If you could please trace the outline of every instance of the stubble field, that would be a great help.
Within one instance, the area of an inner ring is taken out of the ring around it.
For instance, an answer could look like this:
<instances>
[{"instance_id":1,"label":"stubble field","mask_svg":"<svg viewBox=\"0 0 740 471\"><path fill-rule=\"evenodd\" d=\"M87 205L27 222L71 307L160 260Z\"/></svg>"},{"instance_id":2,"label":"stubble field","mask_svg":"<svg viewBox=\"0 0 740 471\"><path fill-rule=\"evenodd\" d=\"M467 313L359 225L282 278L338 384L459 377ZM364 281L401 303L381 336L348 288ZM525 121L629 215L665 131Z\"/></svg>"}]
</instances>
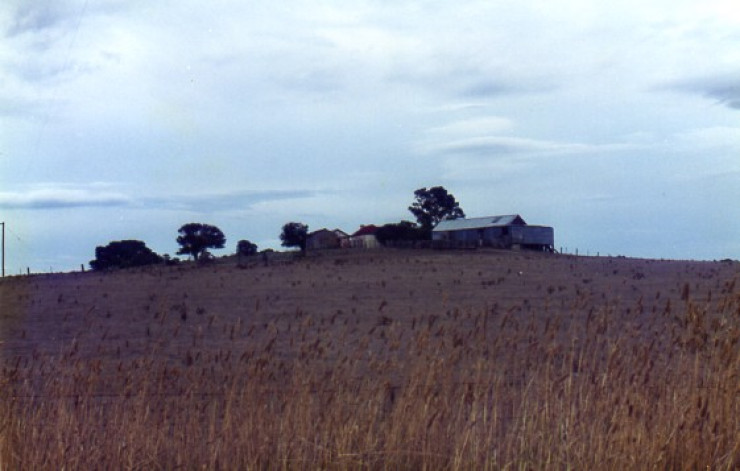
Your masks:
<instances>
[{"instance_id":1,"label":"stubble field","mask_svg":"<svg viewBox=\"0 0 740 471\"><path fill-rule=\"evenodd\" d=\"M740 264L733 262L685 262L586 257L489 250L454 252L382 250L358 252L328 251L303 258L251 259L239 266L234 258L209 265L184 264L105 273L83 273L6 278L0 282L0 334L3 368L0 380L0 467L32 469L53 468L359 469L551 469L738 468L740 459Z\"/></svg>"}]
</instances>

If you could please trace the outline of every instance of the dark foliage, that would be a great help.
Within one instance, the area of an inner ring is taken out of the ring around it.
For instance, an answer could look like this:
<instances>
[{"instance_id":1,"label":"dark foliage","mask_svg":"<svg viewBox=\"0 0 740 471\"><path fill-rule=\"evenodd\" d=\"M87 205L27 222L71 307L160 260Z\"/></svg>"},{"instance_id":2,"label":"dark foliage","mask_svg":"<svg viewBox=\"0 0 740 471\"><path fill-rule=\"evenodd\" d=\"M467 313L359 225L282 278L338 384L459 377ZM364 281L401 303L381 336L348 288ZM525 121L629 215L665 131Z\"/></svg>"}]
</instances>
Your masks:
<instances>
[{"instance_id":1,"label":"dark foliage","mask_svg":"<svg viewBox=\"0 0 740 471\"><path fill-rule=\"evenodd\" d=\"M298 247L302 251L306 251L306 242L308 230L308 225L296 222L289 222L284 225L280 237L282 242L281 245L285 247Z\"/></svg>"},{"instance_id":2,"label":"dark foliage","mask_svg":"<svg viewBox=\"0 0 740 471\"><path fill-rule=\"evenodd\" d=\"M248 240L241 240L237 242L236 254L240 256L248 256L255 255L257 252L258 246Z\"/></svg>"},{"instance_id":3,"label":"dark foliage","mask_svg":"<svg viewBox=\"0 0 740 471\"><path fill-rule=\"evenodd\" d=\"M137 240L123 240L121 241L114 241L105 246L98 246L95 250L95 260L90 261L91 268L95 270L105 270L115 268L126 268L161 263L164 259L147 247L144 242Z\"/></svg>"},{"instance_id":4,"label":"dark foliage","mask_svg":"<svg viewBox=\"0 0 740 471\"><path fill-rule=\"evenodd\" d=\"M430 232L424 228L420 227L413 223L408 221L402 221L399 223L391 224L387 224L379 228L376 233L376 237L381 244L385 244L395 242L409 242L427 240L430 238Z\"/></svg>"},{"instance_id":5,"label":"dark foliage","mask_svg":"<svg viewBox=\"0 0 740 471\"><path fill-rule=\"evenodd\" d=\"M176 240L181 247L176 254L193 256L196 261L211 248L219 249L224 247L226 240L222 231L217 227L205 224L197 223L189 223L182 226L178 231L179 235Z\"/></svg>"},{"instance_id":6,"label":"dark foliage","mask_svg":"<svg viewBox=\"0 0 740 471\"><path fill-rule=\"evenodd\" d=\"M447 192L445 188L441 186L437 186L428 189L424 188L419 189L414 192L415 197L415 201L408 209L416 218L420 226L426 230L430 231L441 221L445 219L451 219L464 218L465 214L453 195Z\"/></svg>"}]
</instances>

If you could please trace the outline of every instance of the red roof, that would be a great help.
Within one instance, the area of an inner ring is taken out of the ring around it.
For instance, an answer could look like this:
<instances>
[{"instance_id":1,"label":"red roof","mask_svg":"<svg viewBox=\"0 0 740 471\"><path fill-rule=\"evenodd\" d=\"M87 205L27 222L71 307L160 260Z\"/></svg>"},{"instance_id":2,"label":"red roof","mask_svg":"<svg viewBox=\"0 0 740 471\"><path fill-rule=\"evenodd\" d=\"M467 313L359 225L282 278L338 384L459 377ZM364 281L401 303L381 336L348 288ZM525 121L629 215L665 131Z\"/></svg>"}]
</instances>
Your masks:
<instances>
[{"instance_id":1,"label":"red roof","mask_svg":"<svg viewBox=\"0 0 740 471\"><path fill-rule=\"evenodd\" d=\"M359 230L352 234L352 237L356 237L368 235L373 235L377 232L378 228L377 226L371 224L369 225L363 225Z\"/></svg>"}]
</instances>

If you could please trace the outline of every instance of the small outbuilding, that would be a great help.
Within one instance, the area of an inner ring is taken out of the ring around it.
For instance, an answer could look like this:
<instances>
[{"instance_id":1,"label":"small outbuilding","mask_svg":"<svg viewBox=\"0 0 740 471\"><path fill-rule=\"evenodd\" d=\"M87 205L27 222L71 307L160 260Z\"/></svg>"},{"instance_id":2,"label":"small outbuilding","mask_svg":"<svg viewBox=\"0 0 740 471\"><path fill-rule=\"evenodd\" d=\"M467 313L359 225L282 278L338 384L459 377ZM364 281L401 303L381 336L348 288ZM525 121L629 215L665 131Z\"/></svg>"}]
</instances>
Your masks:
<instances>
[{"instance_id":1,"label":"small outbuilding","mask_svg":"<svg viewBox=\"0 0 740 471\"><path fill-rule=\"evenodd\" d=\"M306 250L312 250L331 249L343 247L344 241L348 239L349 235L339 229L330 230L325 228L307 234L306 242Z\"/></svg>"},{"instance_id":2,"label":"small outbuilding","mask_svg":"<svg viewBox=\"0 0 740 471\"><path fill-rule=\"evenodd\" d=\"M452 220L443 220L433 229L432 234L433 243L441 247L489 247L509 249L525 249L554 252L554 231L552 227L544 226L527 225L521 215L509 215L474 218L460 218Z\"/></svg>"},{"instance_id":3,"label":"small outbuilding","mask_svg":"<svg viewBox=\"0 0 740 471\"><path fill-rule=\"evenodd\" d=\"M381 245L376 236L376 232L378 231L378 227L371 224L369 225L362 225L359 230L352 234L349 239L349 247L354 248L374 249L380 247Z\"/></svg>"}]
</instances>

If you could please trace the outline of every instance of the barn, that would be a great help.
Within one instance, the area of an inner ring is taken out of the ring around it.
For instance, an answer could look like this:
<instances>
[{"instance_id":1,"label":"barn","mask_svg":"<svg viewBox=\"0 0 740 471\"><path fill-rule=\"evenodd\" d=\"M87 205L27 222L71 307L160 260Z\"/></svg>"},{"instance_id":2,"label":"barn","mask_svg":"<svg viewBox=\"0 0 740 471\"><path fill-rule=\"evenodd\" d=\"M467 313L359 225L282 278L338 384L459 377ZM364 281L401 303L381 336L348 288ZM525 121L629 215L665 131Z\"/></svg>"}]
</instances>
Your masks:
<instances>
[{"instance_id":1,"label":"barn","mask_svg":"<svg viewBox=\"0 0 740 471\"><path fill-rule=\"evenodd\" d=\"M511 249L527 249L543 251L554 251L554 232L553 227L528 225L519 214L473 218L462 218L442 221L432 230L432 239L434 244L441 247L489 247Z\"/></svg>"},{"instance_id":2,"label":"barn","mask_svg":"<svg viewBox=\"0 0 740 471\"><path fill-rule=\"evenodd\" d=\"M345 240L349 238L349 235L338 229L331 230L324 228L307 234L306 243L306 248L309 250L316 250L325 249L340 248Z\"/></svg>"}]
</instances>

